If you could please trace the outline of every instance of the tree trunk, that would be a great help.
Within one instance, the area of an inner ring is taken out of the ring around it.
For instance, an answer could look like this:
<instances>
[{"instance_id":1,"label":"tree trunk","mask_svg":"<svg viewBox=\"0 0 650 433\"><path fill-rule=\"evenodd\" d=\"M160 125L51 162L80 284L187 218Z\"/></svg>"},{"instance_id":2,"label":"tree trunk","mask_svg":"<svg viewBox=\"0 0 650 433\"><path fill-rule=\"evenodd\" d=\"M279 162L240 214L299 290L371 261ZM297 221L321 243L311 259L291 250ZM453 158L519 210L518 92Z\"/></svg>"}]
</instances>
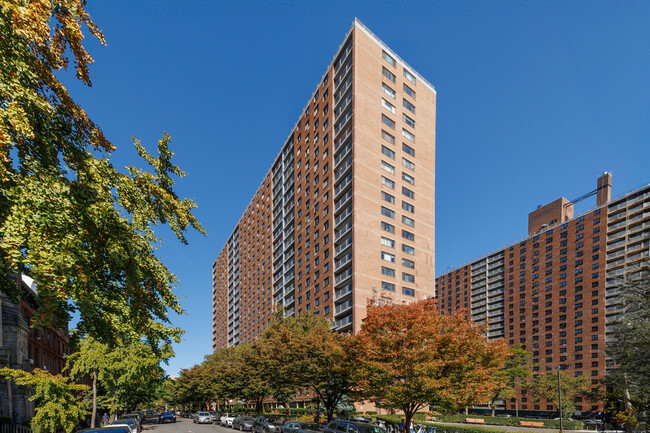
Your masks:
<instances>
[{"instance_id":1,"label":"tree trunk","mask_svg":"<svg viewBox=\"0 0 650 433\"><path fill-rule=\"evenodd\" d=\"M469 407L465 407L464 409L465 413L465 415L469 415Z\"/></svg>"},{"instance_id":2,"label":"tree trunk","mask_svg":"<svg viewBox=\"0 0 650 433\"><path fill-rule=\"evenodd\" d=\"M627 376L625 372L623 376L624 378L624 382L622 392L624 407L625 412L626 411L627 415L631 415L633 408L631 401L631 398L628 385ZM634 431L634 427L627 422L626 421L625 426L626 433L631 433Z\"/></svg>"},{"instance_id":3,"label":"tree trunk","mask_svg":"<svg viewBox=\"0 0 650 433\"><path fill-rule=\"evenodd\" d=\"M496 405L496 401L492 401L490 407L491 405L491 416L494 417L495 417Z\"/></svg>"},{"instance_id":4,"label":"tree trunk","mask_svg":"<svg viewBox=\"0 0 650 433\"><path fill-rule=\"evenodd\" d=\"M92 385L93 395L92 409L91 422L91 428L96 428L96 424L97 404L97 380L98 376L96 370L94 370L93 373L93 381Z\"/></svg>"}]
</instances>

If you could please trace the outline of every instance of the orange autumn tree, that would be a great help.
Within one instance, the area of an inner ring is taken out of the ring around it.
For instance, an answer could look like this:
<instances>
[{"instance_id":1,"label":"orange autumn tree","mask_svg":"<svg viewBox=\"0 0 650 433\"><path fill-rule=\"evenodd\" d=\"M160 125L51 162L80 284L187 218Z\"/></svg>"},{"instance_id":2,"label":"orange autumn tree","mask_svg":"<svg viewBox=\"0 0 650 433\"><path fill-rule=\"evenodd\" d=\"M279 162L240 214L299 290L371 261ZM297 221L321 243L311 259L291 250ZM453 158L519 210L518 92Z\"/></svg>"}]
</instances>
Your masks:
<instances>
[{"instance_id":1,"label":"orange autumn tree","mask_svg":"<svg viewBox=\"0 0 650 433\"><path fill-rule=\"evenodd\" d=\"M440 403L458 408L487 400L494 385L490 378L492 374L502 368L508 353L504 340L488 342L484 336L484 328L473 324L463 316L462 312L452 315L440 315L433 299L426 299L408 304L398 305L376 305L369 303L366 317L356 338L356 355L361 377L358 390L362 397L381 401L382 407L403 410L408 426L416 412L432 403Z\"/></svg>"}]
</instances>

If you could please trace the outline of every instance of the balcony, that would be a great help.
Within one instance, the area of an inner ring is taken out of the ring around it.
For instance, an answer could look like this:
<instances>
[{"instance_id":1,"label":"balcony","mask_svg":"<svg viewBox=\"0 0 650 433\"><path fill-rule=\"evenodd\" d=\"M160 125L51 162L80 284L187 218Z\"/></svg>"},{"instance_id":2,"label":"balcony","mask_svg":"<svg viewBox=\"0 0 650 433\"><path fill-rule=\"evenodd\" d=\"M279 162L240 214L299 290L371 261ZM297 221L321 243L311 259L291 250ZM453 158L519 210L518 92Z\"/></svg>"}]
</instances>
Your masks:
<instances>
[{"instance_id":1,"label":"balcony","mask_svg":"<svg viewBox=\"0 0 650 433\"><path fill-rule=\"evenodd\" d=\"M352 252L350 252L344 256L340 259L335 261L335 270L338 270L350 263L352 259Z\"/></svg>"},{"instance_id":2,"label":"balcony","mask_svg":"<svg viewBox=\"0 0 650 433\"><path fill-rule=\"evenodd\" d=\"M339 166L335 168L335 181L336 181L343 175L347 173L349 169L353 166L353 163L351 158L347 158L344 163Z\"/></svg>"},{"instance_id":3,"label":"balcony","mask_svg":"<svg viewBox=\"0 0 650 433\"><path fill-rule=\"evenodd\" d=\"M352 314L349 315L339 320L335 321L335 327L334 325L335 330L340 331L342 331L347 330L352 328L353 321Z\"/></svg>"},{"instance_id":4,"label":"balcony","mask_svg":"<svg viewBox=\"0 0 650 433\"><path fill-rule=\"evenodd\" d=\"M335 279L335 286L337 286L342 283L346 281L352 277L352 269L351 267L347 269L342 273L336 276Z\"/></svg>"},{"instance_id":5,"label":"balcony","mask_svg":"<svg viewBox=\"0 0 650 433\"><path fill-rule=\"evenodd\" d=\"M353 302L352 304L352 299L350 299L345 302L341 304L336 306L335 311L335 316L338 316L352 310Z\"/></svg>"},{"instance_id":6,"label":"balcony","mask_svg":"<svg viewBox=\"0 0 650 433\"><path fill-rule=\"evenodd\" d=\"M340 214L335 217L335 222L334 226L335 228L341 223L347 219L352 213L352 206L348 205Z\"/></svg>"},{"instance_id":7,"label":"balcony","mask_svg":"<svg viewBox=\"0 0 650 433\"><path fill-rule=\"evenodd\" d=\"M344 128L349 122L352 119L353 115L352 107L350 107L345 113L340 120L335 126L335 130L334 135L337 136Z\"/></svg>"},{"instance_id":8,"label":"balcony","mask_svg":"<svg viewBox=\"0 0 650 433\"><path fill-rule=\"evenodd\" d=\"M338 255L348 249L352 244L352 238L351 236L343 240L343 242L335 247L335 258L338 258Z\"/></svg>"},{"instance_id":9,"label":"balcony","mask_svg":"<svg viewBox=\"0 0 650 433\"><path fill-rule=\"evenodd\" d=\"M337 198L341 192L343 192L352 182L352 177L353 179L352 173L349 173L341 182L340 184L335 187L335 198Z\"/></svg>"},{"instance_id":10,"label":"balcony","mask_svg":"<svg viewBox=\"0 0 650 433\"><path fill-rule=\"evenodd\" d=\"M343 299L352 293L352 284L351 282L339 289L335 290L335 302L337 302Z\"/></svg>"},{"instance_id":11,"label":"balcony","mask_svg":"<svg viewBox=\"0 0 650 433\"><path fill-rule=\"evenodd\" d=\"M335 141L335 147L334 145L335 152L338 150L341 145L345 143L348 138L352 135L352 129L349 129L345 134ZM349 144L351 145L351 140Z\"/></svg>"},{"instance_id":12,"label":"balcony","mask_svg":"<svg viewBox=\"0 0 650 433\"><path fill-rule=\"evenodd\" d=\"M351 189L347 191L347 193L335 201L335 212L341 209L351 200L352 196L352 191Z\"/></svg>"}]
</instances>

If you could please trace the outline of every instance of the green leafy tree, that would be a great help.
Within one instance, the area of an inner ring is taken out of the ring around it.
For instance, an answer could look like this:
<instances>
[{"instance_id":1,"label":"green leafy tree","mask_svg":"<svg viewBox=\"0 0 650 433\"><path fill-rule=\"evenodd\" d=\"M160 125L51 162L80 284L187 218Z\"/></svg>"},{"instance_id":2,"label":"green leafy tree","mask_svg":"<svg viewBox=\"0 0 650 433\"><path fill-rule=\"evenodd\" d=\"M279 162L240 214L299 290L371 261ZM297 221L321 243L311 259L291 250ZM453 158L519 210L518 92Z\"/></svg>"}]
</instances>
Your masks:
<instances>
[{"instance_id":1,"label":"green leafy tree","mask_svg":"<svg viewBox=\"0 0 650 433\"><path fill-rule=\"evenodd\" d=\"M235 346L233 362L229 365L228 374L231 378L230 384L231 396L245 400L254 404L256 413L261 414L263 411L263 400L272 394L268 369L268 361L267 354L260 345L244 343L239 345Z\"/></svg>"},{"instance_id":2,"label":"green leafy tree","mask_svg":"<svg viewBox=\"0 0 650 433\"><path fill-rule=\"evenodd\" d=\"M70 375L74 378L80 378L88 375L92 377L92 399L91 422L92 427L96 427L97 404L98 380L103 380L106 371L108 367L108 347L91 338L86 338L81 343L77 352L67 356L66 363L66 368L70 370Z\"/></svg>"},{"instance_id":3,"label":"green leafy tree","mask_svg":"<svg viewBox=\"0 0 650 433\"><path fill-rule=\"evenodd\" d=\"M646 261L638 264L640 272L636 278L632 278L623 282L618 298L619 306L619 319L614 326L611 338L607 339L607 355L614 361L617 368L608 370L607 382L610 389L614 389L622 397L623 407L616 410L616 418L625 423L626 429L629 433L638 425L640 420L647 420L646 412L650 403L648 393L650 386L650 363L649 359L650 349L650 309L648 305L650 298L650 262Z\"/></svg>"},{"instance_id":4,"label":"green leafy tree","mask_svg":"<svg viewBox=\"0 0 650 433\"><path fill-rule=\"evenodd\" d=\"M408 304L396 305L368 305L367 315L357 336L356 364L360 371L359 388L362 397L380 399L382 407L399 409L403 411L408 425L416 412L430 404L446 404L459 408L485 400L495 386L490 377L502 368L507 355L507 347L503 341L488 342L483 335L484 329L473 324L460 313L453 315L440 315L434 299L426 299Z\"/></svg>"},{"instance_id":5,"label":"green leafy tree","mask_svg":"<svg viewBox=\"0 0 650 433\"><path fill-rule=\"evenodd\" d=\"M266 345L270 360L269 370L272 389L282 388L292 400L295 395L295 389L300 386L305 386L311 389L315 397L325 408L327 419L331 420L337 406L346 395L350 394L356 384L355 369L349 356L351 339L344 335L332 331L330 322L316 315L306 312L295 317L291 316L284 318L277 315L260 339L259 344ZM277 398L277 392L272 390L272 395Z\"/></svg>"},{"instance_id":6,"label":"green leafy tree","mask_svg":"<svg viewBox=\"0 0 650 433\"><path fill-rule=\"evenodd\" d=\"M12 275L24 273L33 277L39 286L38 306L33 317L34 326L48 326L55 316L67 319L73 314L79 314L78 332L110 344L117 337L127 340L143 335L155 350L179 337L181 331L169 324L168 311L181 313L182 309L173 292L178 280L156 257L155 248L159 241L153 227L167 223L180 241L186 243L185 233L189 227L205 233L191 211L197 206L191 200L179 198L174 191L175 178L185 175L172 161L168 135L164 134L157 147L157 153L152 155L135 139L135 149L149 166L148 172L130 165L121 171L109 161L115 147L74 101L56 76L73 61L77 78L86 85L91 85L89 70L92 59L83 46L83 29L87 28L102 44L105 40L84 8L85 0L32 1L0 0L0 275L0 291L17 300L19 295Z\"/></svg>"},{"instance_id":7,"label":"green leafy tree","mask_svg":"<svg viewBox=\"0 0 650 433\"><path fill-rule=\"evenodd\" d=\"M158 353L154 353L151 347L139 340L126 344L119 340L115 342L113 347L89 337L81 341L79 350L67 357L67 366L73 379L88 376L93 377L93 406L91 422L95 426L96 411L98 404L110 408L112 415L120 408L135 408L139 405L147 403L154 400L159 387L164 378L164 372L159 363L171 358L172 352L164 350ZM98 388L102 389L102 395L98 397Z\"/></svg>"},{"instance_id":8,"label":"green leafy tree","mask_svg":"<svg viewBox=\"0 0 650 433\"><path fill-rule=\"evenodd\" d=\"M495 383L495 387L490 396L491 415L495 417L496 405L497 401L502 401L514 398L516 394L515 387L518 381L531 375L531 371L529 365L531 359L530 354L519 346L513 346L508 349L508 357L505 363L504 368L498 371L493 374L491 380Z\"/></svg>"},{"instance_id":9,"label":"green leafy tree","mask_svg":"<svg viewBox=\"0 0 650 433\"><path fill-rule=\"evenodd\" d=\"M581 396L587 396L589 392L588 386L589 380L587 376L570 377L564 371L560 371L560 383L563 417L570 417L575 411L575 398ZM559 403L558 382L557 373L549 373L547 374L541 374L531 380L526 387L537 401L542 398L547 399L553 403L558 411L560 407Z\"/></svg>"},{"instance_id":10,"label":"green leafy tree","mask_svg":"<svg viewBox=\"0 0 650 433\"><path fill-rule=\"evenodd\" d=\"M32 372L2 368L0 372L6 379L12 380L18 385L31 387L32 393L30 400L36 402L35 415L31 420L31 427L34 433L55 433L61 430L68 432L72 431L79 421L85 417L88 412L81 401L84 393L88 391L88 386L69 382L69 379L60 375L53 375L46 370L36 369Z\"/></svg>"}]
</instances>

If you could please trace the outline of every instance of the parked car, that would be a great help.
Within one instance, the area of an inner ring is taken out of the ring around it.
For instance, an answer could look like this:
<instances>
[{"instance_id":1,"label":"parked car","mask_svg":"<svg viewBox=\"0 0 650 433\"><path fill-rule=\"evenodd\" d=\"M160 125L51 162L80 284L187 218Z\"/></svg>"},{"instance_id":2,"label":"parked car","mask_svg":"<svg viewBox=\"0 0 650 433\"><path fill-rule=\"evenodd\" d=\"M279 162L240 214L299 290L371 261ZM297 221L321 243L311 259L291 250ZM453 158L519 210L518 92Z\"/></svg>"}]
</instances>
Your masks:
<instances>
[{"instance_id":1,"label":"parked car","mask_svg":"<svg viewBox=\"0 0 650 433\"><path fill-rule=\"evenodd\" d=\"M211 424L212 422L212 416L207 412L199 411L201 412L197 412L193 420L194 423L206 423Z\"/></svg>"},{"instance_id":2,"label":"parked car","mask_svg":"<svg viewBox=\"0 0 650 433\"><path fill-rule=\"evenodd\" d=\"M159 422L160 424L170 422L176 422L176 415L171 411L165 411L167 412L162 412L159 417Z\"/></svg>"},{"instance_id":3,"label":"parked car","mask_svg":"<svg viewBox=\"0 0 650 433\"><path fill-rule=\"evenodd\" d=\"M238 416L233 419L232 425L232 429L238 429L243 432L244 430L248 431L253 429L254 418L249 416Z\"/></svg>"},{"instance_id":4,"label":"parked car","mask_svg":"<svg viewBox=\"0 0 650 433\"><path fill-rule=\"evenodd\" d=\"M231 427L236 416L235 414L229 413L225 413L221 415L220 419L220 423L222 426Z\"/></svg>"},{"instance_id":5,"label":"parked car","mask_svg":"<svg viewBox=\"0 0 650 433\"><path fill-rule=\"evenodd\" d=\"M111 433L133 433L132 429L131 429L130 425L107 425L100 428L104 431L101 433L106 433L106 429L111 431ZM91 431L96 431L96 428Z\"/></svg>"},{"instance_id":6,"label":"parked car","mask_svg":"<svg viewBox=\"0 0 650 433\"><path fill-rule=\"evenodd\" d=\"M253 429L253 433L280 433L282 429L283 424L281 419L277 417L261 415L254 419Z\"/></svg>"},{"instance_id":7,"label":"parked car","mask_svg":"<svg viewBox=\"0 0 650 433\"><path fill-rule=\"evenodd\" d=\"M286 423L282 428L282 433L318 433L322 432L322 428L318 424L305 422L292 421Z\"/></svg>"},{"instance_id":8,"label":"parked car","mask_svg":"<svg viewBox=\"0 0 650 433\"><path fill-rule=\"evenodd\" d=\"M123 419L133 419L137 421L138 427L141 427L142 425L143 416L136 412L131 412L133 413L128 413L121 416L120 418Z\"/></svg>"},{"instance_id":9,"label":"parked car","mask_svg":"<svg viewBox=\"0 0 650 433\"><path fill-rule=\"evenodd\" d=\"M121 425L119 426L128 425L130 426L133 433L140 433L140 428L136 420L134 419L131 418L127 419L119 419L114 421L111 425Z\"/></svg>"},{"instance_id":10,"label":"parked car","mask_svg":"<svg viewBox=\"0 0 650 433\"><path fill-rule=\"evenodd\" d=\"M367 423L348 421L336 420L331 422L323 429L323 433L338 433L342 432L353 433L386 433L386 431L381 427L377 425Z\"/></svg>"}]
</instances>

